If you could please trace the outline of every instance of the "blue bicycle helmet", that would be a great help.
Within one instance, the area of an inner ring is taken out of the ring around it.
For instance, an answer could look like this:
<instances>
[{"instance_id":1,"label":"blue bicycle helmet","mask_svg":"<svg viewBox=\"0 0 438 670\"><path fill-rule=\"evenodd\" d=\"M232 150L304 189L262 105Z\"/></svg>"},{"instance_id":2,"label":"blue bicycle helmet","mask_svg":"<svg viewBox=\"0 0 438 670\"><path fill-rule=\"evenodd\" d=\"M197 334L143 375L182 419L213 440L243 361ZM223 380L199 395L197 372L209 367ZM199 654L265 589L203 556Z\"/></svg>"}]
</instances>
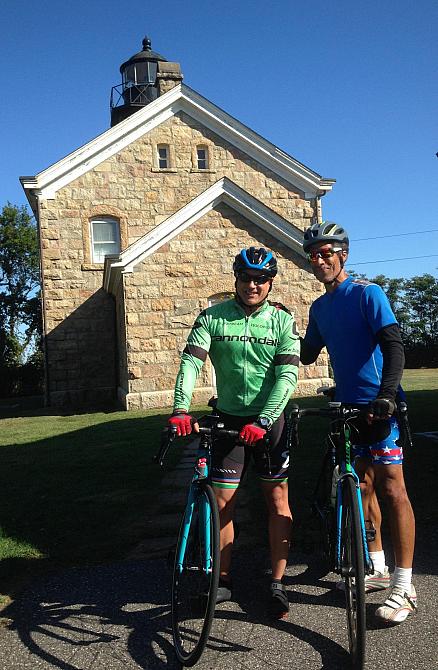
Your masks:
<instances>
[{"instance_id":1,"label":"blue bicycle helmet","mask_svg":"<svg viewBox=\"0 0 438 670\"><path fill-rule=\"evenodd\" d=\"M277 273L277 261L272 252L263 248L250 247L249 249L242 249L239 254L236 255L233 265L233 271L236 278L240 272L245 271L249 269L262 271L266 274L273 278Z\"/></svg>"},{"instance_id":2,"label":"blue bicycle helmet","mask_svg":"<svg viewBox=\"0 0 438 670\"><path fill-rule=\"evenodd\" d=\"M311 246L320 242L345 244L348 248L349 241L347 232L340 226L333 222L325 221L320 224L316 223L311 225L304 233L303 250L307 253Z\"/></svg>"}]
</instances>

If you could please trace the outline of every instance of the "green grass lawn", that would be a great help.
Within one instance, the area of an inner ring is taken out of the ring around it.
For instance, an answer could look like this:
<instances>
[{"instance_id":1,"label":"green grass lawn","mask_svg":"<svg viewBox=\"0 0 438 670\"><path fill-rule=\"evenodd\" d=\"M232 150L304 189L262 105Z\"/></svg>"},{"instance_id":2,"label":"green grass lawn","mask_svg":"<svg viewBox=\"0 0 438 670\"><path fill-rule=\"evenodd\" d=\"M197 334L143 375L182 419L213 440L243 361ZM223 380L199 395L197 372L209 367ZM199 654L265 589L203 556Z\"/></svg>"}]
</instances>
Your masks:
<instances>
[{"instance_id":1,"label":"green grass lawn","mask_svg":"<svg viewBox=\"0 0 438 670\"><path fill-rule=\"evenodd\" d=\"M37 565L65 565L90 563L122 558L143 539L144 522L151 504L159 496L162 471L153 461L168 410L156 411L113 412L59 416L44 412L37 416L30 414L12 418L2 418L0 425L0 582L5 593L12 577ZM297 526L304 515L305 502L312 488L321 451L321 436L324 430L324 421L313 420L301 428L301 446L292 456L291 496ZM437 468L435 455L438 443L418 437L412 454L406 454L406 477L414 492L418 520L429 518L434 507L430 497L435 497ZM438 375L436 370L409 371L405 373L404 383L407 390L412 432L437 430ZM303 405L323 403L322 399L297 399ZM170 456L169 464L175 463L180 453L176 448ZM424 472L431 478L430 486L425 485Z\"/></svg>"},{"instance_id":2,"label":"green grass lawn","mask_svg":"<svg viewBox=\"0 0 438 670\"><path fill-rule=\"evenodd\" d=\"M120 558L142 538L140 519L144 519L151 501L158 494L162 471L152 460L158 448L161 430L166 421L167 411L158 412L118 412L56 416L47 413L2 419L0 430L0 577L5 578L35 559L44 559L42 563L73 564ZM176 451L168 457L171 464L177 457Z\"/></svg>"},{"instance_id":3,"label":"green grass lawn","mask_svg":"<svg viewBox=\"0 0 438 670\"><path fill-rule=\"evenodd\" d=\"M421 369L405 369L403 377L402 384L406 391L429 390L438 390L438 369L429 369L423 368Z\"/></svg>"}]
</instances>

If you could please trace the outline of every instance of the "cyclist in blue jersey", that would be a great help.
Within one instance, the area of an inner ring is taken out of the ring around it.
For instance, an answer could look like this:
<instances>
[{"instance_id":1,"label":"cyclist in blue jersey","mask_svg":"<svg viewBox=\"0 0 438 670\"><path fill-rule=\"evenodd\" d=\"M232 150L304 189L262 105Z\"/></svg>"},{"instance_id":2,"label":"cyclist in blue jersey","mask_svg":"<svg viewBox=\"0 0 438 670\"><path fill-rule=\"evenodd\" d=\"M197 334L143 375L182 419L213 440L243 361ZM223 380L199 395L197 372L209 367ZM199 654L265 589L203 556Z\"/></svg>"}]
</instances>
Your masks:
<instances>
[{"instance_id":1,"label":"cyclist in blue jersey","mask_svg":"<svg viewBox=\"0 0 438 670\"><path fill-rule=\"evenodd\" d=\"M287 615L289 608L287 593L282 581L287 562L292 518L288 500L288 477L289 455L284 409L297 381L299 358L299 340L294 318L283 305L267 300L278 268L273 253L263 248L250 247L236 255L233 266L236 292L235 298L207 308L198 315L187 340L175 386L174 411L168 422L183 436L199 428L188 413L196 380L205 361L209 356L216 373L217 395L217 409L226 428L239 432L240 442L229 438L213 441L211 479L218 504L220 519L221 568L217 602L232 600L231 558L234 535L233 518L238 488L250 461L254 462L267 506L272 573L268 606L273 616L281 618ZM267 432L269 436L269 457L263 440Z\"/></svg>"},{"instance_id":2,"label":"cyclist in blue jersey","mask_svg":"<svg viewBox=\"0 0 438 670\"><path fill-rule=\"evenodd\" d=\"M327 348L333 369L336 386L336 400L348 404L368 406L367 418L358 418L353 425L352 435L357 469L360 475L365 518L373 523L376 530L376 540L369 543L370 553L374 566L374 573L365 577L366 592L391 588L388 598L376 611L377 618L388 624L401 623L418 608L416 594L412 581L412 567L415 537L415 519L405 486L402 463L403 455L397 418L397 403L404 363L404 352L399 327L386 296L379 286L370 282L351 278L345 270L349 247L348 235L343 228L332 222L311 225L305 232L303 247L316 278L325 285L325 293L311 305L307 330L301 342L301 362L307 364L314 363L323 347ZM395 560L395 570L391 581L386 563L380 531L381 513L376 493L385 501L388 513Z\"/></svg>"}]
</instances>

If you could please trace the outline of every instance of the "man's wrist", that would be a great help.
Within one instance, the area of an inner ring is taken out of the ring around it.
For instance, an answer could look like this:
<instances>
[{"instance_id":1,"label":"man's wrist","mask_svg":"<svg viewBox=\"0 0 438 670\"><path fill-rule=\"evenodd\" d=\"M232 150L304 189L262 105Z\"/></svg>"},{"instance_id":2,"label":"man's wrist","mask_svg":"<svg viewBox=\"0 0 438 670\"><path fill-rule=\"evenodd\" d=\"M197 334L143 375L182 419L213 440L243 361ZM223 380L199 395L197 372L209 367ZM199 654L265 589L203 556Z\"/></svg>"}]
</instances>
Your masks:
<instances>
[{"instance_id":1,"label":"man's wrist","mask_svg":"<svg viewBox=\"0 0 438 670\"><path fill-rule=\"evenodd\" d=\"M255 423L262 428L267 431L271 429L273 424L273 421L267 417L263 416L259 416Z\"/></svg>"}]
</instances>

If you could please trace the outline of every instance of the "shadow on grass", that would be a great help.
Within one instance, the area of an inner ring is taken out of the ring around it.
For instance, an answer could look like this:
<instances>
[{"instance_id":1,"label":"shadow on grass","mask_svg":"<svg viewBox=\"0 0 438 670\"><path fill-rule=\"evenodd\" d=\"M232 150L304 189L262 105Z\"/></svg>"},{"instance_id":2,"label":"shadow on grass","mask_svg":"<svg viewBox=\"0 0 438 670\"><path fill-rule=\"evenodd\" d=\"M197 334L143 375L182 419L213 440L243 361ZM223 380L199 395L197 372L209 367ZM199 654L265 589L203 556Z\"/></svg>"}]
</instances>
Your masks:
<instances>
[{"instance_id":1,"label":"shadow on grass","mask_svg":"<svg viewBox=\"0 0 438 670\"><path fill-rule=\"evenodd\" d=\"M36 559L20 550L6 554L0 564L0 575L3 593L13 593L21 575L25 576L48 566L96 563L120 559L144 539L147 521L161 494L165 505L166 493L159 488L163 472L152 460L158 446L165 415L142 416L109 412L100 422L74 429L73 419L70 432L19 445L11 444L0 447L0 526L3 537L31 547L45 559ZM416 570L434 574L438 573L436 562L422 550L423 543L436 545L438 497L437 477L438 473L437 442L420 437L414 437L414 447L405 451L405 477L417 520L417 545ZM291 454L290 496L294 519L294 547L299 546L308 520L309 503L322 455L321 440L327 425L322 419L300 425L300 447ZM417 391L408 394L412 431L417 432L437 429L436 409L438 391ZM253 535L256 540L266 539L266 525L261 519L264 506L258 483L253 480L250 489ZM297 400L300 405L307 406L322 402L309 398ZM170 454L169 467L175 462L181 452L176 449Z\"/></svg>"},{"instance_id":2,"label":"shadow on grass","mask_svg":"<svg viewBox=\"0 0 438 670\"><path fill-rule=\"evenodd\" d=\"M152 461L158 448L165 416L159 415L131 418L126 414L123 419L113 420L109 417L98 423L42 440L17 445L13 444L0 447L0 509L1 547L8 543L0 565L3 593L5 593L4 583L15 580L18 573L26 574L29 570L40 569L39 565L68 565L117 559L125 555L132 546L142 539L150 507L160 494L160 486L163 470ZM178 453L176 449L169 456L169 467L177 461ZM43 561L36 560L31 554L45 557Z\"/></svg>"},{"instance_id":3,"label":"shadow on grass","mask_svg":"<svg viewBox=\"0 0 438 670\"><path fill-rule=\"evenodd\" d=\"M0 399L0 419L7 418L19 418L49 416L69 416L89 414L102 413L109 414L119 412L123 409L119 404L115 402L111 404L106 403L102 405L97 404L91 407L44 407L42 400L40 405L33 403L15 403L3 404Z\"/></svg>"}]
</instances>

